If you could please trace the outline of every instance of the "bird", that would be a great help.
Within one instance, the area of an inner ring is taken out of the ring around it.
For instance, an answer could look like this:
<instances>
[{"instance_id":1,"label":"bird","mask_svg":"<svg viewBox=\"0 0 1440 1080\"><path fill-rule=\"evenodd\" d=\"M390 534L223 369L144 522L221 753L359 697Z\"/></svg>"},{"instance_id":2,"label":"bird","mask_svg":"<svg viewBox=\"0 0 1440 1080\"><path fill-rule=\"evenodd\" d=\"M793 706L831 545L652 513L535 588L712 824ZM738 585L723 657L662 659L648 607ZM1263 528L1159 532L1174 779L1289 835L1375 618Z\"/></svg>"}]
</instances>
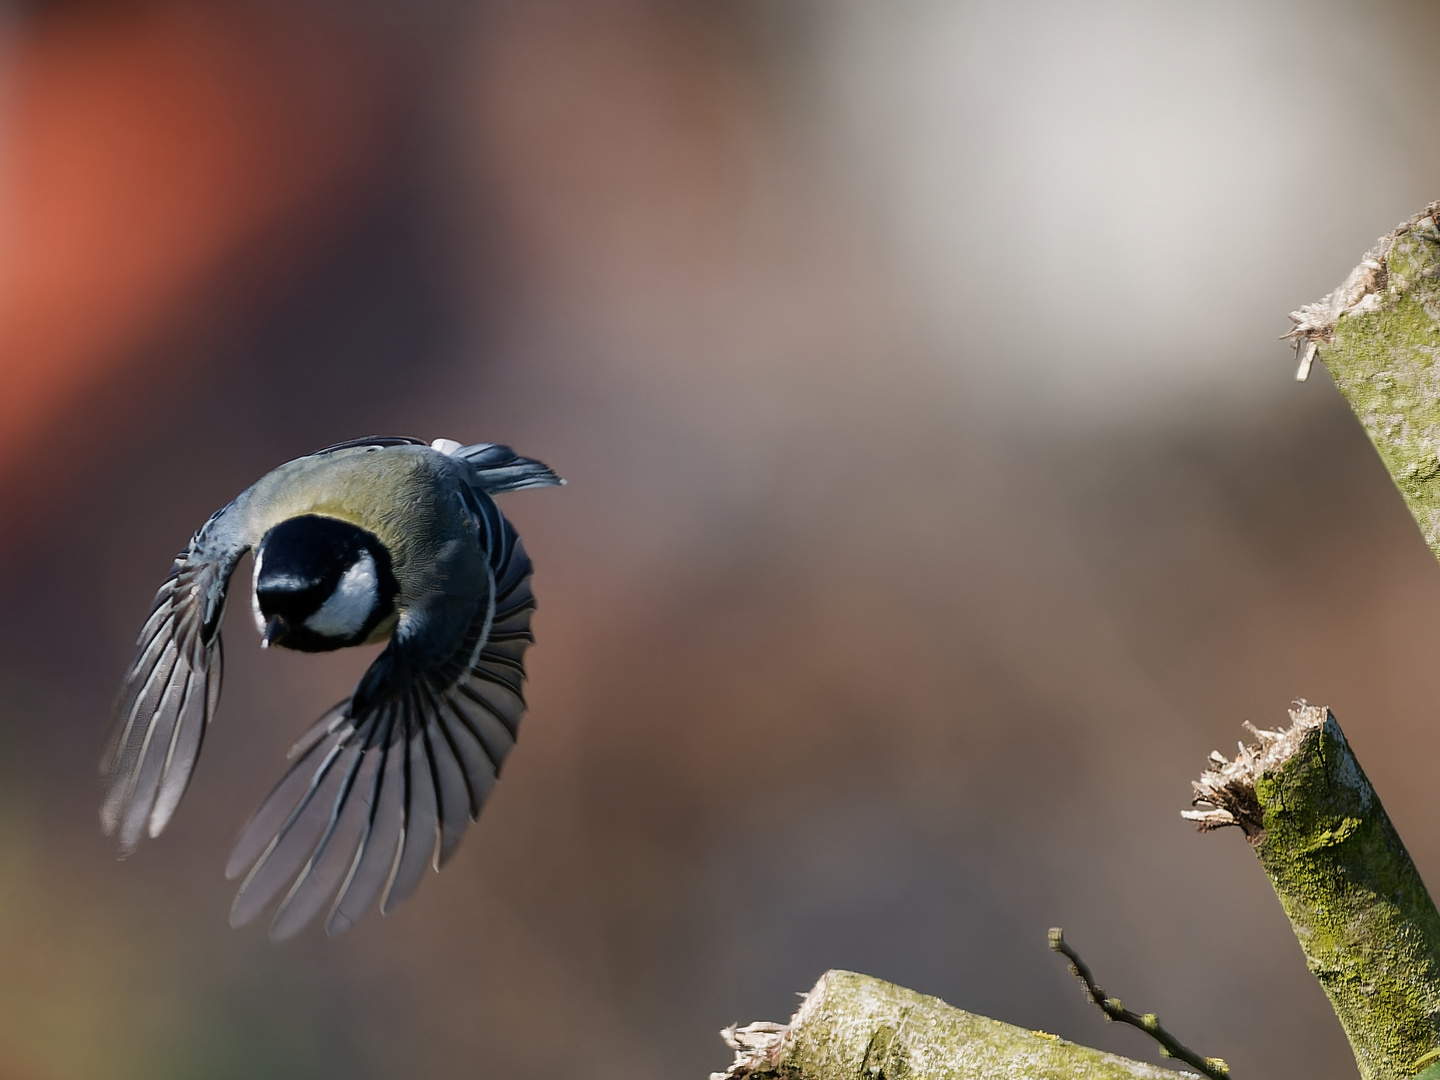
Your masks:
<instances>
[{"instance_id":1,"label":"bird","mask_svg":"<svg viewBox=\"0 0 1440 1080\"><path fill-rule=\"evenodd\" d=\"M209 518L179 555L155 597L118 696L102 763L102 831L117 838L122 858L164 830L185 793L220 696L223 657L220 631L228 586L242 556L253 551L252 610L262 645L315 653L388 641L348 697L326 712L291 748L292 765L246 824L228 861L227 878L241 880L229 917L233 927L247 924L279 898L268 932L277 940L295 935L329 904L324 928L331 935L346 931L372 904L388 915L417 888L427 867L441 869L492 790L524 712L524 653L532 641L532 566L517 533L493 500L498 494L565 483L550 467L497 444L371 436L325 448L277 467Z\"/></svg>"}]
</instances>

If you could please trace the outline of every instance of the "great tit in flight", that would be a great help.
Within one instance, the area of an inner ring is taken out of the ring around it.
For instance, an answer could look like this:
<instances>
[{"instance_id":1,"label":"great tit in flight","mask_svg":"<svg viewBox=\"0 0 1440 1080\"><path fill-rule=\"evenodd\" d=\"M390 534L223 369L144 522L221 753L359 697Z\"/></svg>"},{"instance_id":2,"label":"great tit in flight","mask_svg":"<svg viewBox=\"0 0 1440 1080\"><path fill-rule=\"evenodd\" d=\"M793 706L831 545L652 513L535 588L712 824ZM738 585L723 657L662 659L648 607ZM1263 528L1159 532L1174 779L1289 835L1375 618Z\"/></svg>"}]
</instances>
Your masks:
<instances>
[{"instance_id":1,"label":"great tit in flight","mask_svg":"<svg viewBox=\"0 0 1440 1080\"><path fill-rule=\"evenodd\" d=\"M532 640L531 564L514 529L493 501L498 493L564 483L550 468L498 445L369 436L283 464L212 516L193 538L158 591L118 698L112 732L103 758L102 828L117 837L123 855L164 829L185 791L220 694L222 661L220 630L228 583L242 555L253 550L253 612L264 643L313 653L388 640L351 695L320 718L289 752L294 764L248 822L229 859L227 877L243 877L231 913L231 925L243 925L282 895L269 932L276 939L292 936L328 904L327 933L343 932L374 902L387 914L414 891L428 866L443 866L490 792L525 709L523 654Z\"/></svg>"}]
</instances>

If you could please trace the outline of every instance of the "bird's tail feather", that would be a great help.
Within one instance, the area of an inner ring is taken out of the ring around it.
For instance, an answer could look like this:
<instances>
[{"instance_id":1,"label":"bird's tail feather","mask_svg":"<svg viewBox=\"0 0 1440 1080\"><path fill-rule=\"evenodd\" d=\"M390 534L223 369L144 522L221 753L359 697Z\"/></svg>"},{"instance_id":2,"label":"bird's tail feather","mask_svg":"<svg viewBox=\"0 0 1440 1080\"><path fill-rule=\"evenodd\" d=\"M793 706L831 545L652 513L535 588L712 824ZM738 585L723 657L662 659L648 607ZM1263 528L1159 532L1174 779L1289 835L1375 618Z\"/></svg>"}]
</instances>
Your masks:
<instances>
[{"instance_id":1,"label":"bird's tail feather","mask_svg":"<svg viewBox=\"0 0 1440 1080\"><path fill-rule=\"evenodd\" d=\"M519 456L509 447L496 444L482 443L463 447L453 451L452 456L471 465L474 471L476 486L490 495L538 487L560 486L566 483L551 468L539 461Z\"/></svg>"}]
</instances>

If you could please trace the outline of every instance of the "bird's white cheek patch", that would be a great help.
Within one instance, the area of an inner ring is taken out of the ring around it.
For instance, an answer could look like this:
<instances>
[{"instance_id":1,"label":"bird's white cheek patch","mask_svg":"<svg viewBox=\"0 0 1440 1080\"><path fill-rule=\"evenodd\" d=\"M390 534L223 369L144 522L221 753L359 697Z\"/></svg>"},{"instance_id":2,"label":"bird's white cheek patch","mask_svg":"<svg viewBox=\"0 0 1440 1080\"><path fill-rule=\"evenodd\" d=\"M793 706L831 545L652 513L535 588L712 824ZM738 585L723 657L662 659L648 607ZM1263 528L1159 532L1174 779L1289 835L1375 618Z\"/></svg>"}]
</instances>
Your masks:
<instances>
[{"instance_id":1,"label":"bird's white cheek patch","mask_svg":"<svg viewBox=\"0 0 1440 1080\"><path fill-rule=\"evenodd\" d=\"M305 627L315 633L325 637L342 638L353 636L364 626L378 602L378 579L375 563L370 553L365 550L357 562L346 571L332 593L321 607L304 622Z\"/></svg>"},{"instance_id":2,"label":"bird's white cheek patch","mask_svg":"<svg viewBox=\"0 0 1440 1080\"><path fill-rule=\"evenodd\" d=\"M260 578L263 553L261 549L257 547L253 557L253 577L250 595L253 616L257 629L263 638L266 627L266 621L260 607L258 592L258 583Z\"/></svg>"}]
</instances>

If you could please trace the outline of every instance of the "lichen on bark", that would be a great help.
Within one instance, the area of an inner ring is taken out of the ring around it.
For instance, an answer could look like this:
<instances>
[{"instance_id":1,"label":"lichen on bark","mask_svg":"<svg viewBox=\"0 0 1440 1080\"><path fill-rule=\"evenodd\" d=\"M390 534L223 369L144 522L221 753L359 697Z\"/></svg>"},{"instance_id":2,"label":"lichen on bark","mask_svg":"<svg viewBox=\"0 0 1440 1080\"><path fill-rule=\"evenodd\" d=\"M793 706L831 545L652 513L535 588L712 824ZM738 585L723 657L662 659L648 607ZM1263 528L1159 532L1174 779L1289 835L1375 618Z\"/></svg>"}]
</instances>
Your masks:
<instances>
[{"instance_id":1,"label":"lichen on bark","mask_svg":"<svg viewBox=\"0 0 1440 1080\"><path fill-rule=\"evenodd\" d=\"M722 1032L737 1058L726 1072L712 1074L711 1080L1137 1080L1200 1080L1192 1073L1182 1073L1074 1044L1049 1034L1027 1030L955 1008L940 1000L864 975L834 969L822 976L788 1024L761 1023Z\"/></svg>"},{"instance_id":2,"label":"lichen on bark","mask_svg":"<svg viewBox=\"0 0 1440 1080\"><path fill-rule=\"evenodd\" d=\"M1258 741L1232 761L1215 754L1210 768L1195 785L1197 809L1184 814L1205 830L1234 824L1245 831L1290 921L1310 969L1324 988L1351 1044L1363 1080L1397 1080L1414 1076L1432 1061L1440 1040L1440 916L1410 857L1332 714L1301 703L1291 711L1291 727L1277 731L1253 731Z\"/></svg>"}]
</instances>

